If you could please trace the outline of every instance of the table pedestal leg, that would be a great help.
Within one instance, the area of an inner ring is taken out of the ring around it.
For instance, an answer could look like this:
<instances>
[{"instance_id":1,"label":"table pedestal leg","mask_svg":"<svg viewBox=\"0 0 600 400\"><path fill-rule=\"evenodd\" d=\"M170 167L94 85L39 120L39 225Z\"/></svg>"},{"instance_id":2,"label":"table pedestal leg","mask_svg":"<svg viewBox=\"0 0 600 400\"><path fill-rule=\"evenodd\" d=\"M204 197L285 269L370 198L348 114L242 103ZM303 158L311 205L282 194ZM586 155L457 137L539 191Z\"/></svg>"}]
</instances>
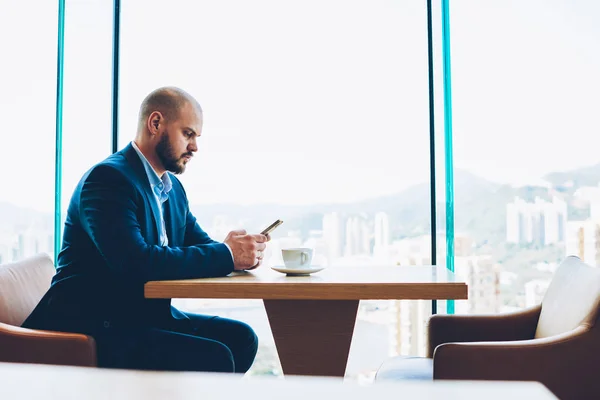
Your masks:
<instances>
[{"instance_id":1,"label":"table pedestal leg","mask_svg":"<svg viewBox=\"0 0 600 400\"><path fill-rule=\"evenodd\" d=\"M343 377L344 376L359 304L359 300L263 300L284 374L327 376Z\"/></svg>"}]
</instances>

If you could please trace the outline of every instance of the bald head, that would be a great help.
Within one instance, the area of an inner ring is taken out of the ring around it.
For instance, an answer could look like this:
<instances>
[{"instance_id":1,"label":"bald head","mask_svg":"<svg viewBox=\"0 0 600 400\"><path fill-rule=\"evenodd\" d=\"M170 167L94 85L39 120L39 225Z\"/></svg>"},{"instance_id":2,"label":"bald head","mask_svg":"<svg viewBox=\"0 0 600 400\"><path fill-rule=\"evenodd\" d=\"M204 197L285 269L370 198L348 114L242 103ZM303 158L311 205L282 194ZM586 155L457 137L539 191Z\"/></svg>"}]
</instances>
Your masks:
<instances>
[{"instance_id":1,"label":"bald head","mask_svg":"<svg viewBox=\"0 0 600 400\"><path fill-rule=\"evenodd\" d=\"M178 174L185 171L186 166L198 149L197 144L197 138L201 136L203 121L202 110L197 101L189 94L181 89L173 87L166 87L155 90L144 99L140 108L137 134L134 142L150 163L157 174L161 176L167 171Z\"/></svg>"},{"instance_id":2,"label":"bald head","mask_svg":"<svg viewBox=\"0 0 600 400\"><path fill-rule=\"evenodd\" d=\"M151 92L142 102L139 113L138 126L138 135L143 132L147 124L149 116L154 112L159 112L167 122L172 122L177 119L182 108L189 104L201 114L202 110L201 107L194 97L182 89L175 87L162 87Z\"/></svg>"}]
</instances>

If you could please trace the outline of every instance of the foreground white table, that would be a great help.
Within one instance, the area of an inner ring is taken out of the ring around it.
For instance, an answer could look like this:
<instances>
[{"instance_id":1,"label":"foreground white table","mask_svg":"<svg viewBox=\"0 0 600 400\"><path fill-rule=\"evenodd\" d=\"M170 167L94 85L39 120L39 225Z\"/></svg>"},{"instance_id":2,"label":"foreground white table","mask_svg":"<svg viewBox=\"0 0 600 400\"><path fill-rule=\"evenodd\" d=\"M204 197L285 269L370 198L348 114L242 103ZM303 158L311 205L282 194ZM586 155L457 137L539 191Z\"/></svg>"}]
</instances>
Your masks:
<instances>
[{"instance_id":1,"label":"foreground white table","mask_svg":"<svg viewBox=\"0 0 600 400\"><path fill-rule=\"evenodd\" d=\"M334 378L289 377L285 379L267 378L256 378L244 379L235 375L190 373L150 372L73 367L0 363L0 399L6 400L19 399L67 400L71 399L150 400L158 399L179 400L197 399L208 400L267 400L271 399L302 400L334 399L355 400L392 400L405 399L444 400L498 400L515 399L538 400L558 400L542 384L531 382L485 382L451 381L391 383L362 386Z\"/></svg>"}]
</instances>

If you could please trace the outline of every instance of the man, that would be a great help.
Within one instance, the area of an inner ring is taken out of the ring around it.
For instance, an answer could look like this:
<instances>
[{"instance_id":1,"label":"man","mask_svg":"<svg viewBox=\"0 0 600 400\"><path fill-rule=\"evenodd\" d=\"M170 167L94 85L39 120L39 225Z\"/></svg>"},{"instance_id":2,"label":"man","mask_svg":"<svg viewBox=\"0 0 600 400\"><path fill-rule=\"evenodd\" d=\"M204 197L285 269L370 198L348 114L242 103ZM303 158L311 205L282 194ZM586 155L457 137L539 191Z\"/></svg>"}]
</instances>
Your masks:
<instances>
[{"instance_id":1,"label":"man","mask_svg":"<svg viewBox=\"0 0 600 400\"><path fill-rule=\"evenodd\" d=\"M143 287L147 281L226 276L234 270L247 270L259 267L269 236L248 234L243 230L229 232L223 244L212 240L200 227L191 213L183 186L173 174L183 173L197 149L197 141L202 129L202 110L196 100L183 90L176 88L160 88L149 94L141 105L136 138L127 147L98 164L85 174L75 189L67 213L63 242L51 288L25 322L23 327L85 333L96 338L99 366L138 369L207 371L244 373L251 367L257 350L257 338L252 329L244 323L227 319L182 312L171 306L170 299L144 299Z\"/></svg>"}]
</instances>

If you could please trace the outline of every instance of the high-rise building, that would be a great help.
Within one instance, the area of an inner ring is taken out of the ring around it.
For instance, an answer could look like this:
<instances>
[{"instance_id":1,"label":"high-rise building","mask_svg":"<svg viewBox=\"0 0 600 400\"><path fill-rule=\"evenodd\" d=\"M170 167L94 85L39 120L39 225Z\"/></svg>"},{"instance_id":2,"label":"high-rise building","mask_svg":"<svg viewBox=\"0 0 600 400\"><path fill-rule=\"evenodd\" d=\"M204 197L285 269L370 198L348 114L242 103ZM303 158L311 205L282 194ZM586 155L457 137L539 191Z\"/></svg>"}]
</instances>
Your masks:
<instances>
[{"instance_id":1,"label":"high-rise building","mask_svg":"<svg viewBox=\"0 0 600 400\"><path fill-rule=\"evenodd\" d=\"M566 252L565 256L575 255L583 259L584 247L584 221L570 221L567 223L566 246Z\"/></svg>"},{"instance_id":2,"label":"high-rise building","mask_svg":"<svg viewBox=\"0 0 600 400\"><path fill-rule=\"evenodd\" d=\"M518 197L506 206L506 237L508 243L517 243L522 244L533 243L541 245L547 245L564 242L566 238L567 206L565 201L558 197L554 196L551 203L537 197L533 203L529 203Z\"/></svg>"},{"instance_id":3,"label":"high-rise building","mask_svg":"<svg viewBox=\"0 0 600 400\"><path fill-rule=\"evenodd\" d=\"M392 321L390 332L390 356L400 355L421 356L425 356L428 338L427 331L428 321L431 315L431 301L415 300L411 301L405 300L398 300L392 302L389 310Z\"/></svg>"},{"instance_id":4,"label":"high-rise building","mask_svg":"<svg viewBox=\"0 0 600 400\"><path fill-rule=\"evenodd\" d=\"M542 201L538 199L535 200L540 203L539 208L540 213L543 220L543 241L540 243L545 245L563 242L567 239L566 238L567 205L565 201L555 196L554 196L551 203Z\"/></svg>"},{"instance_id":5,"label":"high-rise building","mask_svg":"<svg viewBox=\"0 0 600 400\"><path fill-rule=\"evenodd\" d=\"M342 218L340 216L336 211L331 213L324 214L322 223L323 227L323 239L325 240L327 247L327 252L325 255L329 264L333 263L334 261L342 256L344 235Z\"/></svg>"},{"instance_id":6,"label":"high-rise building","mask_svg":"<svg viewBox=\"0 0 600 400\"><path fill-rule=\"evenodd\" d=\"M574 255L580 258L585 262L591 265L600 266L600 220L589 219L584 221L573 221L568 223L567 252L566 256Z\"/></svg>"},{"instance_id":7,"label":"high-rise building","mask_svg":"<svg viewBox=\"0 0 600 400\"><path fill-rule=\"evenodd\" d=\"M387 259L388 255L390 240L390 229L389 218L387 214L383 212L380 212L375 215L374 232L374 245L373 254L375 258L382 259Z\"/></svg>"},{"instance_id":8,"label":"high-rise building","mask_svg":"<svg viewBox=\"0 0 600 400\"><path fill-rule=\"evenodd\" d=\"M362 216L351 216L346 222L346 245L344 253L345 256L366 255L370 254L370 238L366 219Z\"/></svg>"},{"instance_id":9,"label":"high-rise building","mask_svg":"<svg viewBox=\"0 0 600 400\"><path fill-rule=\"evenodd\" d=\"M500 268L498 264L494 263L491 256L483 255L485 256L477 255L478 256L455 257L455 273L458 278L467 282L468 288L468 300L455 301L455 308L457 313L469 314L488 313L498 313L500 306L500 299L499 295L500 291Z\"/></svg>"},{"instance_id":10,"label":"high-rise building","mask_svg":"<svg viewBox=\"0 0 600 400\"><path fill-rule=\"evenodd\" d=\"M532 210L532 204L528 203L516 196L515 199L512 203L507 204L507 220L506 224L507 228L507 242L512 243L531 243L534 238L533 232L536 221L534 221Z\"/></svg>"}]
</instances>

